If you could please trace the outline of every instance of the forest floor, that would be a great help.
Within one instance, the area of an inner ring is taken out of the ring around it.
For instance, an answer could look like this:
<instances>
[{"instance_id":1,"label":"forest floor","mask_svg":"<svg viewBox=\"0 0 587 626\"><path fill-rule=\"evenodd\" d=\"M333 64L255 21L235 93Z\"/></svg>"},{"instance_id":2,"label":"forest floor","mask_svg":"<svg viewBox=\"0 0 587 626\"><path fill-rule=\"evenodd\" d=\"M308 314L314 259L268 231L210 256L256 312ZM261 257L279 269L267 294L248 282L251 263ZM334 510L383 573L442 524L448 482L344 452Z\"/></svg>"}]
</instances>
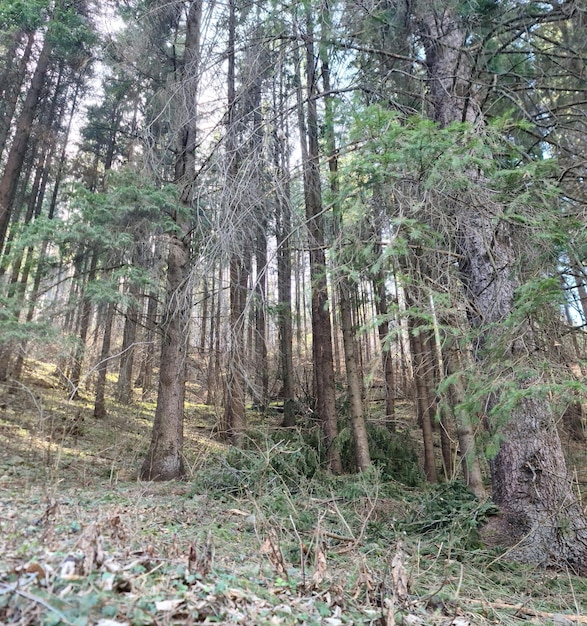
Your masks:
<instances>
[{"instance_id":1,"label":"forest floor","mask_svg":"<svg viewBox=\"0 0 587 626\"><path fill-rule=\"evenodd\" d=\"M478 502L458 483L410 487L383 477L381 471L336 478L319 472L310 475L311 456L294 440L269 429L252 437L249 451L239 452L220 445L211 435L215 409L193 404L188 409L185 444L190 477L182 483L140 483L135 478L149 440L154 404L137 402L128 408L112 403L107 419L93 420L90 400L69 401L41 365L18 387L0 389L0 623L21 625L131 625L235 624L260 625L299 624L336 626L340 624L409 625L568 624L587 623L587 581L565 572L543 571L509 562L503 549L483 545L478 528L492 512L491 504ZM408 405L399 405L407 423L411 418Z\"/></svg>"}]
</instances>

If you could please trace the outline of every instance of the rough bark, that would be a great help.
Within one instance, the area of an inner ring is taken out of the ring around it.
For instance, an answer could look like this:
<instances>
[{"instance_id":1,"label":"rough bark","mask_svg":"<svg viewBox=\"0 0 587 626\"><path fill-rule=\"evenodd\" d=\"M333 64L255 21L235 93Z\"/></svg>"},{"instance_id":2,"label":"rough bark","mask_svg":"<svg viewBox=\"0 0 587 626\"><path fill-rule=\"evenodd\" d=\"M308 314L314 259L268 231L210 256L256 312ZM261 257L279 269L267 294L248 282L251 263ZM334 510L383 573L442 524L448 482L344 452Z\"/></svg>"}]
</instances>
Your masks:
<instances>
[{"instance_id":1,"label":"rough bark","mask_svg":"<svg viewBox=\"0 0 587 626\"><path fill-rule=\"evenodd\" d=\"M511 379L516 381L519 398L512 408L505 424L493 424L495 432L501 439L499 451L490 466L494 500L502 512L502 523L513 544L509 555L523 561L546 566L567 566L587 575L587 521L573 490L551 406L545 396L532 393L532 388L542 382L537 373L522 378L512 370ZM516 242L520 236L509 222L501 217L505 208L494 201L489 208L473 197L469 203L460 203L454 207L456 234L455 241L460 258L461 277L467 291L471 321L479 331L481 364L488 366L494 359L516 362L518 368L533 369L529 355L535 350L534 330L528 321L521 324L512 338L502 324L516 310L515 293L520 284L516 269L519 255ZM454 121L478 121L471 86L471 78L465 50L466 32L449 9L440 16L428 8L423 16L427 42L426 55L435 118L442 126ZM499 405L500 395L497 391L489 398L489 411ZM477 182L482 173L471 172L472 183Z\"/></svg>"},{"instance_id":2,"label":"rough bark","mask_svg":"<svg viewBox=\"0 0 587 626\"><path fill-rule=\"evenodd\" d=\"M183 477L185 471L182 453L183 447L183 431L187 341L189 322L189 300L187 300L187 283L190 264L189 245L180 237L172 234L167 259L167 292L166 304L161 324L162 340L157 402L150 447L141 469L141 480L170 480Z\"/></svg>"},{"instance_id":3,"label":"rough bark","mask_svg":"<svg viewBox=\"0 0 587 626\"><path fill-rule=\"evenodd\" d=\"M312 327L312 345L317 408L322 424L329 468L336 473L341 473L340 453L336 445L338 426L335 402L335 387L331 321L330 317L325 249L324 219L321 190L319 158L320 153L318 132L316 59L314 50L312 26L313 17L308 13L306 22L308 31L305 42L306 54L307 119L302 130L302 151L304 174L304 190L306 214L309 242L310 269L312 296L311 305Z\"/></svg>"},{"instance_id":4,"label":"rough bark","mask_svg":"<svg viewBox=\"0 0 587 626\"><path fill-rule=\"evenodd\" d=\"M354 444L356 465L360 472L367 470L371 464L367 431L364 415L362 397L362 391L356 354L355 329L352 322L350 294L350 285L348 280L343 279L339 292L339 301L341 321L343 336L343 343L351 422L351 428Z\"/></svg>"},{"instance_id":5,"label":"rough bark","mask_svg":"<svg viewBox=\"0 0 587 626\"><path fill-rule=\"evenodd\" d=\"M182 208L174 214L176 227L168 236L166 300L161 322L161 353L157 403L150 446L140 472L141 480L170 480L183 477L185 473L183 457L183 432L187 350L189 335L190 307L190 247L191 220L188 213L192 203L192 190L195 174L196 129L195 125L200 48L200 34L202 10L202 0L194 0L188 8L184 54L179 64L179 76L183 109L186 113L179 123L177 157L175 165L175 179L181 190L180 199Z\"/></svg>"}]
</instances>

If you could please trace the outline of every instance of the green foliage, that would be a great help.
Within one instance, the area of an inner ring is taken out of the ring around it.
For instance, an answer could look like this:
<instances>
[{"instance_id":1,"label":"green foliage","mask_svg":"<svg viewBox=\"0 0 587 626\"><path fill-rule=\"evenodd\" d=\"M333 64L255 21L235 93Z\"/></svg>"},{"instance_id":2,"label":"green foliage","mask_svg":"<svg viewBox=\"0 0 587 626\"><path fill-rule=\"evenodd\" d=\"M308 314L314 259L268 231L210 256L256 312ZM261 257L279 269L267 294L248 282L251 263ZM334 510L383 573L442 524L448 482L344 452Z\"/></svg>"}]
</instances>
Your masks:
<instances>
[{"instance_id":1,"label":"green foliage","mask_svg":"<svg viewBox=\"0 0 587 626\"><path fill-rule=\"evenodd\" d=\"M397 529L411 535L425 536L432 533L437 541L447 541L452 547L464 550L478 549L481 545L478 529L486 520L489 516L497 512L496 507L489 501L481 503L460 480L440 485L432 485L425 493L419 492L417 502L413 502L405 519L397 523Z\"/></svg>"},{"instance_id":2,"label":"green foliage","mask_svg":"<svg viewBox=\"0 0 587 626\"><path fill-rule=\"evenodd\" d=\"M423 479L422 471L419 466L418 457L412 438L408 432L392 432L388 429L377 424L367 423L367 430L369 449L372 462L381 471L381 479L397 481L408 486L416 486L422 483ZM346 425L339 433L338 442L344 471L349 472L356 471L355 454L355 446L350 427Z\"/></svg>"},{"instance_id":3,"label":"green foliage","mask_svg":"<svg viewBox=\"0 0 587 626\"><path fill-rule=\"evenodd\" d=\"M47 18L50 3L46 0L0 0L0 26L2 31L6 31L15 30L29 32L33 31L40 27Z\"/></svg>"},{"instance_id":4,"label":"green foliage","mask_svg":"<svg viewBox=\"0 0 587 626\"><path fill-rule=\"evenodd\" d=\"M316 449L308 445L300 434L288 431L271 433L260 431L249 433L244 448L230 448L226 456L218 457L218 464L200 472L194 483L194 489L208 491L220 496L252 494L261 495L286 486L289 490L296 491L320 470L320 461Z\"/></svg>"}]
</instances>

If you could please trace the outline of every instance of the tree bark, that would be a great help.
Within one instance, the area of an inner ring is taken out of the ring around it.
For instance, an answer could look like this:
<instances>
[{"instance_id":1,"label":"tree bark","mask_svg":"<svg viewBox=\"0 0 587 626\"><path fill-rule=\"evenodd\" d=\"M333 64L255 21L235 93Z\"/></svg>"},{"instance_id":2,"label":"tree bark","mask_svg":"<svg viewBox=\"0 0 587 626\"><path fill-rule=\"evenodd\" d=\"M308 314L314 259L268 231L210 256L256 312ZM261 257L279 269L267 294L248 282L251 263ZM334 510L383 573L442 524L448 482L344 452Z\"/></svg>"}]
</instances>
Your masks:
<instances>
[{"instance_id":1,"label":"tree bark","mask_svg":"<svg viewBox=\"0 0 587 626\"><path fill-rule=\"evenodd\" d=\"M542 382L538 374L521 376L512 370L512 380L517 382L518 399L512 407L506 424L493 424L494 432L502 439L499 451L491 463L493 498L501 510L503 527L513 542L509 555L520 560L546 566L566 566L587 575L587 520L573 490L551 406L544 396L532 393L532 388ZM520 284L516 270L519 253L515 244L520 234L515 232L510 222L502 218L504 207L494 201L489 210L472 199L468 205L463 202L455 205L456 244L460 259L461 276L467 292L471 321L479 331L481 351L477 354L483 364L489 365L492 359L514 360L519 368L533 369L529 356L535 349L534 330L528 321L517 329L516 337L509 337L502 323L516 310L515 293ZM427 8L422 17L426 31L426 56L435 119L443 126L455 121L478 122L471 86L471 77L466 55L466 32L457 18L447 9L441 18ZM500 393L496 392L489 397L489 412L500 404ZM480 172L469 172L474 183Z\"/></svg>"},{"instance_id":2,"label":"tree bark","mask_svg":"<svg viewBox=\"0 0 587 626\"><path fill-rule=\"evenodd\" d=\"M114 314L115 309L113 301L107 304L106 316L104 320L104 331L100 356L100 361L97 368L97 372L98 376L96 384L94 408L93 417L100 419L104 419L107 415L105 397L106 380L111 343Z\"/></svg>"},{"instance_id":3,"label":"tree bark","mask_svg":"<svg viewBox=\"0 0 587 626\"><path fill-rule=\"evenodd\" d=\"M166 300L160 327L162 338L159 380L157 402L150 446L140 472L141 479L162 481L180 478L186 474L183 456L183 430L186 376L186 361L189 336L190 306L190 268L191 222L189 211L192 205L192 189L195 175L196 121L196 111L200 50L200 35L203 0L193 0L188 9L184 54L181 60L179 76L182 101L178 103L183 113L178 130L178 148L175 166L175 177L181 191L180 197L181 207L174 215L175 228L169 234L167 264Z\"/></svg>"},{"instance_id":4,"label":"tree bark","mask_svg":"<svg viewBox=\"0 0 587 626\"><path fill-rule=\"evenodd\" d=\"M51 48L49 36L45 38L17 124L14 137L7 158L3 175L0 181L0 251L3 247L10 218L19 178L33 126L33 121L51 58Z\"/></svg>"},{"instance_id":5,"label":"tree bark","mask_svg":"<svg viewBox=\"0 0 587 626\"><path fill-rule=\"evenodd\" d=\"M324 219L322 202L319 161L320 153L318 131L316 60L314 49L312 16L308 9L306 22L307 30L305 41L306 54L307 124L301 123L302 152L304 175L304 192L307 224L309 239L310 272L312 295L311 306L312 328L312 346L317 409L322 424L329 468L335 473L340 473L342 469L339 451L336 445L338 430L333 359L332 335L327 282L327 269L325 251ZM298 89L298 106L302 107L300 93Z\"/></svg>"},{"instance_id":6,"label":"tree bark","mask_svg":"<svg viewBox=\"0 0 587 626\"><path fill-rule=\"evenodd\" d=\"M359 471L365 471L370 467L371 463L368 438L363 408L362 391L356 354L355 330L352 321L349 280L342 278L339 293L339 301L341 322L343 335L343 343L346 373L350 408L351 428L354 444L356 465Z\"/></svg>"}]
</instances>

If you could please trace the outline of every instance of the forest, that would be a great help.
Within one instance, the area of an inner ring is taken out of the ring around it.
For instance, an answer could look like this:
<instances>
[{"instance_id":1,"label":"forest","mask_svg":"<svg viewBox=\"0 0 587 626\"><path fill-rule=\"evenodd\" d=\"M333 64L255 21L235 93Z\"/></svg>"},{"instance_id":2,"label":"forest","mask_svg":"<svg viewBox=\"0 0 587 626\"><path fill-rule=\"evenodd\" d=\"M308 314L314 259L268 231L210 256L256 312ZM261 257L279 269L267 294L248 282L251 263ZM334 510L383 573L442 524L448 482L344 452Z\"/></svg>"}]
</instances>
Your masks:
<instances>
[{"instance_id":1,"label":"forest","mask_svg":"<svg viewBox=\"0 0 587 626\"><path fill-rule=\"evenodd\" d=\"M0 624L90 625L227 623L244 624L557 624L587 623L587 387L583 381L587 360L587 3L578 0L0 0Z\"/></svg>"}]
</instances>

